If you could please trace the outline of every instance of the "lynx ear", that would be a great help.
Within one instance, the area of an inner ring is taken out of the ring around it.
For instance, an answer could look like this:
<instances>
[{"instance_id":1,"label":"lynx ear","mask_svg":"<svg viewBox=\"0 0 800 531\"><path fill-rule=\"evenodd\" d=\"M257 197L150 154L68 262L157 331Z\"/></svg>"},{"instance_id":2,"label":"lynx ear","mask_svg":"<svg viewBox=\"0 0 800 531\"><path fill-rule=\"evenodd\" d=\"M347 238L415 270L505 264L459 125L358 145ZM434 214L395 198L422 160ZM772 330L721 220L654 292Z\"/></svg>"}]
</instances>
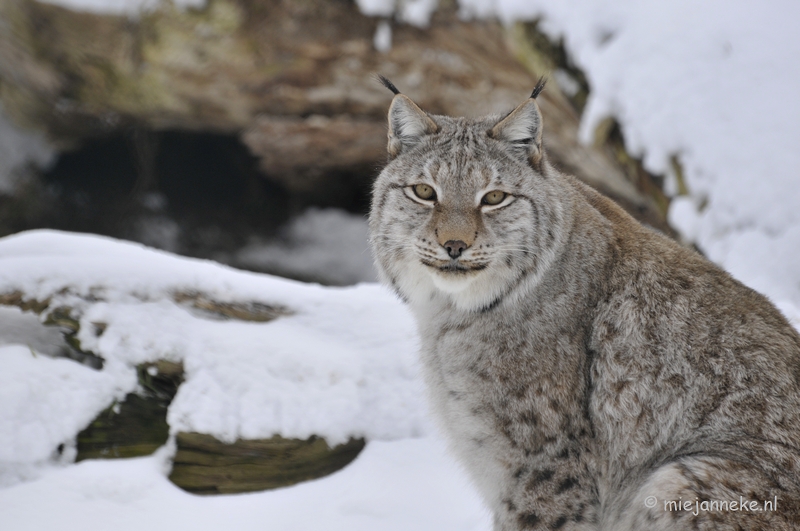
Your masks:
<instances>
[{"instance_id":1,"label":"lynx ear","mask_svg":"<svg viewBox=\"0 0 800 531\"><path fill-rule=\"evenodd\" d=\"M388 136L388 151L391 158L398 156L402 150L410 147L420 141L423 136L437 132L439 128L437 124L408 97L398 93L394 98L390 106L388 118L389 125Z\"/></svg>"},{"instance_id":2,"label":"lynx ear","mask_svg":"<svg viewBox=\"0 0 800 531\"><path fill-rule=\"evenodd\" d=\"M511 144L525 153L532 166L539 168L543 159L542 140L542 115L535 99L541 91L544 85L543 79L540 81L530 98L495 125L488 133L491 138Z\"/></svg>"}]
</instances>

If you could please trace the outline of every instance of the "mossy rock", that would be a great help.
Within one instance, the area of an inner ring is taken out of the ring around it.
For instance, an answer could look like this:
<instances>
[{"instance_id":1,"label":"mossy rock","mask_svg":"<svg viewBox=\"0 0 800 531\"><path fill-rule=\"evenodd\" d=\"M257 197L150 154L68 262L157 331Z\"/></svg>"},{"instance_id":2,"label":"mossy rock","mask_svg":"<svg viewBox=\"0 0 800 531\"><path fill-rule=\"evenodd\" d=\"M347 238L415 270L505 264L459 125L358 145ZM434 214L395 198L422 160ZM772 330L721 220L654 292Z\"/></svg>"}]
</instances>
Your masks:
<instances>
[{"instance_id":1,"label":"mossy rock","mask_svg":"<svg viewBox=\"0 0 800 531\"><path fill-rule=\"evenodd\" d=\"M229 445L207 434L181 432L177 434L177 450L169 479L183 490L198 494L225 494L258 491L283 487L328 475L342 468L354 460L365 446L365 439L351 439L346 443L331 448L323 438L313 437L305 440L289 439L277 436L268 439L250 440L239 440Z\"/></svg>"},{"instance_id":2,"label":"mossy rock","mask_svg":"<svg viewBox=\"0 0 800 531\"><path fill-rule=\"evenodd\" d=\"M167 442L169 435L169 427L166 420L167 410L183 378L183 367L179 364L166 361L138 365L137 370L140 389L137 393L129 393L122 402L114 404L105 410L85 429L77 435L77 461L100 458L122 458L149 455Z\"/></svg>"}]
</instances>

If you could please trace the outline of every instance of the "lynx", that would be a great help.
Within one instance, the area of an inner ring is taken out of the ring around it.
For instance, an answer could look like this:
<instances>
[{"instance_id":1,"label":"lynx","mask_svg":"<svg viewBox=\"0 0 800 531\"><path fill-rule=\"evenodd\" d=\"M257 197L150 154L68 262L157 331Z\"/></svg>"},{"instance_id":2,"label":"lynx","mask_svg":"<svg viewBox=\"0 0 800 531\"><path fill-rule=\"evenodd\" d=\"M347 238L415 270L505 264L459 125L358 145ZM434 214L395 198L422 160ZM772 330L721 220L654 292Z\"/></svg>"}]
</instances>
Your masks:
<instances>
[{"instance_id":1,"label":"lynx","mask_svg":"<svg viewBox=\"0 0 800 531\"><path fill-rule=\"evenodd\" d=\"M693 251L638 223L616 204L573 177L562 174L549 163L542 144L542 117L536 99L543 87L541 80L529 99L504 116L469 119L428 114L384 78L384 84L395 93L388 112L388 163L374 183L370 220L371 245L381 277L408 304L418 323L424 372L433 410L458 458L493 512L495 530L800 530L800 336L769 301Z\"/></svg>"}]
</instances>

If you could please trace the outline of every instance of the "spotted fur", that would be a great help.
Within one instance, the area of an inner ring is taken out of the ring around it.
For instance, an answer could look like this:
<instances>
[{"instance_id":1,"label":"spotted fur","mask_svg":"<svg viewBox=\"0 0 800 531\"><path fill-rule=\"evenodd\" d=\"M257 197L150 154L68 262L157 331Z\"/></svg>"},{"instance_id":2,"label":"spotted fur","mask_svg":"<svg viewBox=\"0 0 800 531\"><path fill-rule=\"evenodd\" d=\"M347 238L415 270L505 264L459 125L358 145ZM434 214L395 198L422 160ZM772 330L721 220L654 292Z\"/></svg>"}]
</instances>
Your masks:
<instances>
[{"instance_id":1,"label":"spotted fur","mask_svg":"<svg viewBox=\"0 0 800 531\"><path fill-rule=\"evenodd\" d=\"M542 119L533 97L508 114L472 120L426 114L404 94L395 95L389 117L389 162L375 182L370 220L371 244L381 276L410 306L419 326L425 375L435 414L494 514L495 530L787 530L800 528L800 337L770 302L694 252L637 223L612 202L571 177L559 173L547 161L542 145ZM668 500L740 500L779 500L772 512L677 513L664 510ZM435 200L420 199L413 190L420 183L435 189ZM489 190L507 193L499 206L481 202ZM458 258L449 256L447 243L458 242ZM644 506L648 495L659 500L654 508Z\"/></svg>"}]
</instances>

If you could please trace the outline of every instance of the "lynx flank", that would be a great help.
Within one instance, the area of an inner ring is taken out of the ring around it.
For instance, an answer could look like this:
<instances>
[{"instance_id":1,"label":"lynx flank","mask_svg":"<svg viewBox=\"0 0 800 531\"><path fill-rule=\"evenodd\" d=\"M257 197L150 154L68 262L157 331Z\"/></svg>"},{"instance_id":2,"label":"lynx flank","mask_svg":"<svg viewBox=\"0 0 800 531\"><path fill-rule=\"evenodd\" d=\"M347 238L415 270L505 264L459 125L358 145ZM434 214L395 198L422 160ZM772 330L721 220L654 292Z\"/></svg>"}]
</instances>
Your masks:
<instances>
[{"instance_id":1,"label":"lynx flank","mask_svg":"<svg viewBox=\"0 0 800 531\"><path fill-rule=\"evenodd\" d=\"M434 410L456 453L493 511L495 530L800 530L800 337L770 302L694 252L639 224L611 201L549 165L542 144L542 117L535 99L544 86L540 81L530 98L508 115L472 120L427 114L388 81L382 80L396 94L389 109L389 162L375 182L370 220L371 244L382 278L410 305L419 326L425 375Z\"/></svg>"}]
</instances>

